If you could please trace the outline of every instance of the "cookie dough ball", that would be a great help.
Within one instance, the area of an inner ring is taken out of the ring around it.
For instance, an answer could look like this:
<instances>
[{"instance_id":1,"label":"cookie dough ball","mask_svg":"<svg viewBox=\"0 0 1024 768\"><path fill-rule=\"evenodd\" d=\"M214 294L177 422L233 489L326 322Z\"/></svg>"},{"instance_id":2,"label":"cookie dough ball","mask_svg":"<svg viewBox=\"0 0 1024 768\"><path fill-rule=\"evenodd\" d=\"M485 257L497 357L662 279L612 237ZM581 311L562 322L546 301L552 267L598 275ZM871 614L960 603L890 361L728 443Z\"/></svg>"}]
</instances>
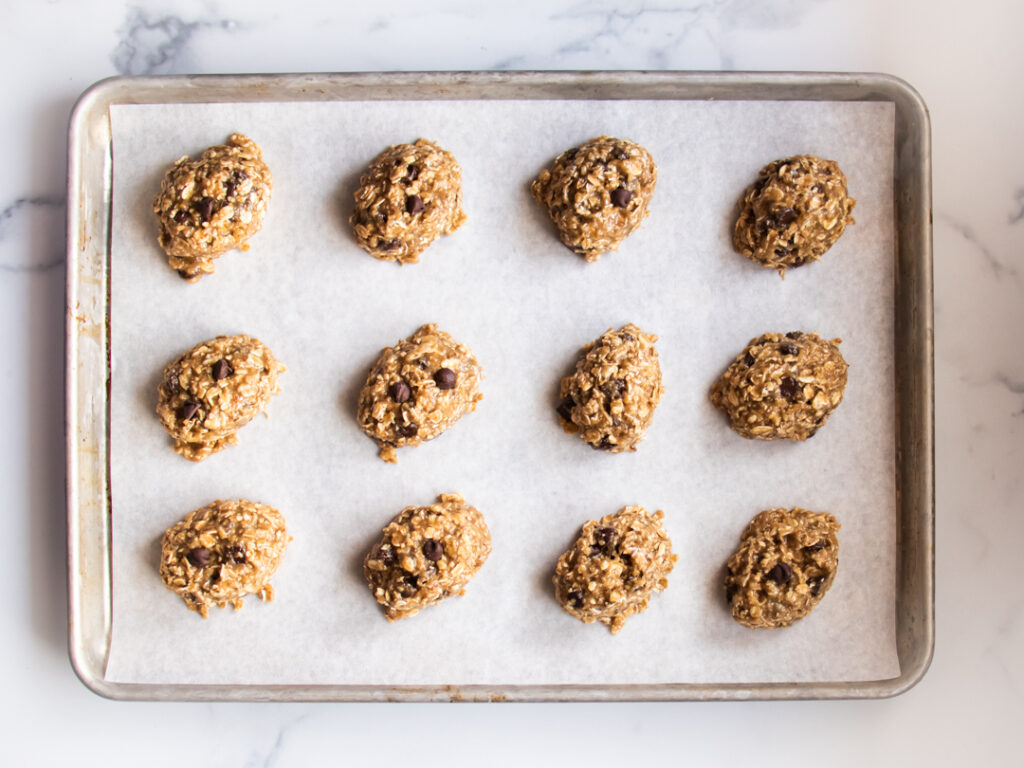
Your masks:
<instances>
[{"instance_id":1,"label":"cookie dough ball","mask_svg":"<svg viewBox=\"0 0 1024 768\"><path fill-rule=\"evenodd\" d=\"M740 213L734 229L733 242L736 251L767 268L776 269L783 278L787 268L795 268L819 259L840 237L847 226L855 223L851 214L856 202L847 194L847 180L837 163L811 155L800 155L773 162L761 169L757 180L745 192L740 204Z\"/></svg>"},{"instance_id":2,"label":"cookie dough ball","mask_svg":"<svg viewBox=\"0 0 1024 768\"><path fill-rule=\"evenodd\" d=\"M643 147L629 140L602 136L564 152L556 158L551 168L543 170L530 187L535 200L546 208L563 244L589 261L596 261L602 253L617 249L624 239L637 229L648 213L648 206L657 182L657 167L649 152Z\"/></svg>"},{"instance_id":3,"label":"cookie dough ball","mask_svg":"<svg viewBox=\"0 0 1024 768\"><path fill-rule=\"evenodd\" d=\"M240 499L229 501L218 500L192 512L181 521L168 528L162 537L160 575L166 587L180 596L188 608L207 618L210 606L223 607L230 604L237 610L241 608L246 595L255 594L262 600L271 601L274 594L269 582L277 570L289 541L283 516L275 509L260 503Z\"/></svg>"},{"instance_id":4,"label":"cookie dough ball","mask_svg":"<svg viewBox=\"0 0 1024 768\"><path fill-rule=\"evenodd\" d=\"M774 508L759 513L743 532L738 550L728 559L725 585L727 602L736 621L750 628L783 628L805 617L822 599L834 582L838 561L838 540L836 535L840 526L831 514L817 513L800 508Z\"/></svg>"},{"instance_id":5,"label":"cookie dough ball","mask_svg":"<svg viewBox=\"0 0 1024 768\"><path fill-rule=\"evenodd\" d=\"M247 240L261 228L271 195L272 175L263 160L261 148L246 136L237 133L230 136L227 143L210 147L194 162L183 156L167 173L153 207L159 221L159 243L168 256L168 263L185 280L195 283L202 275L214 272L213 258L233 249L247 250Z\"/></svg>"},{"instance_id":6,"label":"cookie dough ball","mask_svg":"<svg viewBox=\"0 0 1024 768\"><path fill-rule=\"evenodd\" d=\"M475 410L477 402L484 396L478 391L482 370L471 350L431 323L421 327L409 338L383 350L371 369L359 397L357 420L363 431L378 443L380 458L391 463L397 463L396 448L417 445L438 436L458 421L464 415Z\"/></svg>"},{"instance_id":7,"label":"cookie dough ball","mask_svg":"<svg viewBox=\"0 0 1024 768\"><path fill-rule=\"evenodd\" d=\"M560 387L561 398L557 410L563 429L570 434L577 434L593 448L613 453L635 450L651 423L656 408L664 391L657 351L653 348L658 336L644 333L637 325L628 324L617 331L610 329L598 339L586 346L573 374L562 379Z\"/></svg>"},{"instance_id":8,"label":"cookie dough ball","mask_svg":"<svg viewBox=\"0 0 1024 768\"><path fill-rule=\"evenodd\" d=\"M743 437L764 440L786 439L803 441L815 434L842 401L847 379L848 366L838 348L841 339L824 340L816 334L795 331L785 334L767 333L750 341L711 389L710 401L728 416L732 429Z\"/></svg>"},{"instance_id":9,"label":"cookie dough ball","mask_svg":"<svg viewBox=\"0 0 1024 768\"><path fill-rule=\"evenodd\" d=\"M349 218L358 244L377 259L402 263L417 262L421 253L440 236L451 234L467 219L462 209L462 191L461 170L453 155L432 142L421 138L414 143L391 146L376 157L365 174L361 176L359 189L355 193L355 209Z\"/></svg>"},{"instance_id":10,"label":"cookie dough ball","mask_svg":"<svg viewBox=\"0 0 1024 768\"><path fill-rule=\"evenodd\" d=\"M423 608L437 604L450 595L464 595L466 586L486 561L491 551L491 537L483 515L475 508L467 504L460 494L440 494L438 503L428 506L411 506L404 509L383 531L382 537L371 549L364 561L364 575L375 598L384 608L389 621L413 616Z\"/></svg>"},{"instance_id":11,"label":"cookie dough ball","mask_svg":"<svg viewBox=\"0 0 1024 768\"><path fill-rule=\"evenodd\" d=\"M585 623L603 622L614 635L623 627L627 618L646 609L652 593L667 589L668 577L678 557L671 552L671 541L662 526L663 513L659 510L652 515L639 505L623 508L613 515L606 515L598 522L591 520L584 524L581 534L569 550L559 558L553 578L557 600L566 612Z\"/></svg>"},{"instance_id":12,"label":"cookie dough ball","mask_svg":"<svg viewBox=\"0 0 1024 768\"><path fill-rule=\"evenodd\" d=\"M279 391L278 376L285 368L267 347L257 339L246 335L221 336L199 343L165 367L158 391L157 413L163 426L174 439L174 451L193 461L200 461L209 455L237 442L236 432L266 408L272 395Z\"/></svg>"}]
</instances>

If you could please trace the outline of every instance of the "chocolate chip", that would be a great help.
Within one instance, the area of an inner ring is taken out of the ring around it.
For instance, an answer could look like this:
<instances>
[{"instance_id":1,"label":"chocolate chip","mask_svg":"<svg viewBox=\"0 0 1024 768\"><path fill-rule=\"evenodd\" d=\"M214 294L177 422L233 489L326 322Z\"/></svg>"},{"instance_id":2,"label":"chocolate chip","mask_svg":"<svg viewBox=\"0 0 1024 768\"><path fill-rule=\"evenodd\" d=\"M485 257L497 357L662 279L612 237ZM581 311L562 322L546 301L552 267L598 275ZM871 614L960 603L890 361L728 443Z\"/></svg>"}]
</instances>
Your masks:
<instances>
[{"instance_id":1,"label":"chocolate chip","mask_svg":"<svg viewBox=\"0 0 1024 768\"><path fill-rule=\"evenodd\" d=\"M611 442L611 441L608 435L602 437L600 441L595 445L593 447L600 450L610 450L615 444Z\"/></svg>"},{"instance_id":2,"label":"chocolate chip","mask_svg":"<svg viewBox=\"0 0 1024 768\"><path fill-rule=\"evenodd\" d=\"M818 552L826 547L826 541L819 541L815 543L804 547L803 550L809 553Z\"/></svg>"},{"instance_id":3,"label":"chocolate chip","mask_svg":"<svg viewBox=\"0 0 1024 768\"><path fill-rule=\"evenodd\" d=\"M572 422L572 409L574 405L574 401L570 398L564 398L559 404L557 408L557 412L560 417L567 422Z\"/></svg>"},{"instance_id":4,"label":"chocolate chip","mask_svg":"<svg viewBox=\"0 0 1024 768\"><path fill-rule=\"evenodd\" d=\"M194 418L200 407L199 403L188 399L178 410L177 415L181 421L188 421Z\"/></svg>"},{"instance_id":5,"label":"chocolate chip","mask_svg":"<svg viewBox=\"0 0 1024 768\"><path fill-rule=\"evenodd\" d=\"M798 355L798 348L794 345L787 343L781 343L778 348L781 354L789 356L794 356Z\"/></svg>"},{"instance_id":6,"label":"chocolate chip","mask_svg":"<svg viewBox=\"0 0 1024 768\"><path fill-rule=\"evenodd\" d=\"M797 402L802 394L803 390L799 383L791 377L782 377L779 388L781 395L791 402Z\"/></svg>"},{"instance_id":7,"label":"chocolate chip","mask_svg":"<svg viewBox=\"0 0 1024 768\"><path fill-rule=\"evenodd\" d=\"M790 265L791 268L795 268L800 267L806 264L807 260L801 257L796 257Z\"/></svg>"},{"instance_id":8,"label":"chocolate chip","mask_svg":"<svg viewBox=\"0 0 1024 768\"><path fill-rule=\"evenodd\" d=\"M746 366L751 366L756 361L749 352L745 353L743 361Z\"/></svg>"},{"instance_id":9,"label":"chocolate chip","mask_svg":"<svg viewBox=\"0 0 1024 768\"><path fill-rule=\"evenodd\" d=\"M385 240L380 243L380 248L386 251L390 251L395 250L401 247L402 243L400 239L395 238L391 239Z\"/></svg>"},{"instance_id":10,"label":"chocolate chip","mask_svg":"<svg viewBox=\"0 0 1024 768\"><path fill-rule=\"evenodd\" d=\"M423 211L425 206L421 197L417 195L413 195L406 198L406 211L412 215L416 215Z\"/></svg>"},{"instance_id":11,"label":"chocolate chip","mask_svg":"<svg viewBox=\"0 0 1024 768\"><path fill-rule=\"evenodd\" d=\"M610 197L611 202L615 207L622 208L626 208L629 204L633 196L631 192L620 186L615 190L611 192Z\"/></svg>"},{"instance_id":12,"label":"chocolate chip","mask_svg":"<svg viewBox=\"0 0 1024 768\"><path fill-rule=\"evenodd\" d=\"M810 589L811 595L817 597L822 586L825 580L824 576L808 578L807 583Z\"/></svg>"},{"instance_id":13,"label":"chocolate chip","mask_svg":"<svg viewBox=\"0 0 1024 768\"><path fill-rule=\"evenodd\" d=\"M625 379L617 378L603 384L601 388L606 397L611 399L620 398L627 388L627 383Z\"/></svg>"},{"instance_id":14,"label":"chocolate chip","mask_svg":"<svg viewBox=\"0 0 1024 768\"><path fill-rule=\"evenodd\" d=\"M777 257L784 258L791 254L791 250L788 248L783 248L779 247L781 248L776 248L774 252Z\"/></svg>"},{"instance_id":15,"label":"chocolate chip","mask_svg":"<svg viewBox=\"0 0 1024 768\"><path fill-rule=\"evenodd\" d=\"M785 584L792 578L793 574L792 568L787 564L783 562L779 562L768 572L768 577L778 585L781 586Z\"/></svg>"},{"instance_id":16,"label":"chocolate chip","mask_svg":"<svg viewBox=\"0 0 1024 768\"><path fill-rule=\"evenodd\" d=\"M392 548L389 544L382 544L379 548L377 554L377 559L381 561L385 565L391 565L396 561L396 557Z\"/></svg>"},{"instance_id":17,"label":"chocolate chip","mask_svg":"<svg viewBox=\"0 0 1024 768\"><path fill-rule=\"evenodd\" d=\"M799 331L792 331L785 334L786 338L795 340L800 339L803 335L803 333Z\"/></svg>"},{"instance_id":18,"label":"chocolate chip","mask_svg":"<svg viewBox=\"0 0 1024 768\"><path fill-rule=\"evenodd\" d=\"M604 552L609 555L613 554L614 543L617 537L614 529L607 527L602 527L595 530L594 535L595 544Z\"/></svg>"},{"instance_id":19,"label":"chocolate chip","mask_svg":"<svg viewBox=\"0 0 1024 768\"><path fill-rule=\"evenodd\" d=\"M418 167L410 164L407 169L407 178L409 182L415 181L418 177L419 171Z\"/></svg>"},{"instance_id":20,"label":"chocolate chip","mask_svg":"<svg viewBox=\"0 0 1024 768\"><path fill-rule=\"evenodd\" d=\"M583 608L584 594L582 590L577 589L569 592L567 596L575 608Z\"/></svg>"},{"instance_id":21,"label":"chocolate chip","mask_svg":"<svg viewBox=\"0 0 1024 768\"><path fill-rule=\"evenodd\" d=\"M786 207L774 213L774 219L778 227L785 227L787 226L797 219L798 215L794 208Z\"/></svg>"},{"instance_id":22,"label":"chocolate chip","mask_svg":"<svg viewBox=\"0 0 1024 768\"><path fill-rule=\"evenodd\" d=\"M220 359L212 366L212 376L215 382L221 380L233 374L233 367L224 359Z\"/></svg>"},{"instance_id":23,"label":"chocolate chip","mask_svg":"<svg viewBox=\"0 0 1024 768\"><path fill-rule=\"evenodd\" d=\"M249 179L248 174L242 170L238 170L233 173L233 177L235 181L239 183Z\"/></svg>"},{"instance_id":24,"label":"chocolate chip","mask_svg":"<svg viewBox=\"0 0 1024 768\"><path fill-rule=\"evenodd\" d=\"M600 527L595 532L595 539L603 544L615 539L616 535L614 529L610 527Z\"/></svg>"},{"instance_id":25,"label":"chocolate chip","mask_svg":"<svg viewBox=\"0 0 1024 768\"><path fill-rule=\"evenodd\" d=\"M231 198L234 194L237 186L234 181L228 181L225 185L225 198Z\"/></svg>"},{"instance_id":26,"label":"chocolate chip","mask_svg":"<svg viewBox=\"0 0 1024 768\"><path fill-rule=\"evenodd\" d=\"M632 341L636 338L633 335L627 332L621 332L620 335L620 339L624 341Z\"/></svg>"},{"instance_id":27,"label":"chocolate chip","mask_svg":"<svg viewBox=\"0 0 1024 768\"><path fill-rule=\"evenodd\" d=\"M435 382L439 390L449 390L455 388L457 381L457 375L452 369L446 368L440 368L433 376Z\"/></svg>"},{"instance_id":28,"label":"chocolate chip","mask_svg":"<svg viewBox=\"0 0 1024 768\"><path fill-rule=\"evenodd\" d=\"M203 197L197 202L196 209L199 214L202 221L207 222L212 217L214 204L214 200L209 197Z\"/></svg>"},{"instance_id":29,"label":"chocolate chip","mask_svg":"<svg viewBox=\"0 0 1024 768\"><path fill-rule=\"evenodd\" d=\"M177 371L171 371L167 376L164 383L166 389L169 393L174 394L180 391L179 375Z\"/></svg>"},{"instance_id":30,"label":"chocolate chip","mask_svg":"<svg viewBox=\"0 0 1024 768\"><path fill-rule=\"evenodd\" d=\"M247 554L244 546L232 546L227 551L227 557L232 563L239 564L243 564L247 562Z\"/></svg>"},{"instance_id":31,"label":"chocolate chip","mask_svg":"<svg viewBox=\"0 0 1024 768\"><path fill-rule=\"evenodd\" d=\"M422 552L427 559L433 562L440 561L444 553L442 544L436 540L432 539L427 539L422 546Z\"/></svg>"},{"instance_id":32,"label":"chocolate chip","mask_svg":"<svg viewBox=\"0 0 1024 768\"><path fill-rule=\"evenodd\" d=\"M411 396L411 388L403 381L399 381L390 385L389 390L389 395L394 402L399 403L403 403L409 400Z\"/></svg>"},{"instance_id":33,"label":"chocolate chip","mask_svg":"<svg viewBox=\"0 0 1024 768\"><path fill-rule=\"evenodd\" d=\"M183 223L187 218L187 213L183 210L178 210L172 217L175 222L179 223Z\"/></svg>"},{"instance_id":34,"label":"chocolate chip","mask_svg":"<svg viewBox=\"0 0 1024 768\"><path fill-rule=\"evenodd\" d=\"M419 426L412 423L400 425L397 429L399 436L406 438L415 437L418 433Z\"/></svg>"},{"instance_id":35,"label":"chocolate chip","mask_svg":"<svg viewBox=\"0 0 1024 768\"><path fill-rule=\"evenodd\" d=\"M179 276L183 279L188 280L194 277L198 274L198 271L192 271L184 269L178 269L177 272Z\"/></svg>"},{"instance_id":36,"label":"chocolate chip","mask_svg":"<svg viewBox=\"0 0 1024 768\"><path fill-rule=\"evenodd\" d=\"M197 568L204 567L210 563L211 555L209 549L202 547L197 547L189 551L187 555L187 559L190 564Z\"/></svg>"},{"instance_id":37,"label":"chocolate chip","mask_svg":"<svg viewBox=\"0 0 1024 768\"><path fill-rule=\"evenodd\" d=\"M418 579L415 575L406 573L402 580L405 585L415 591L418 587Z\"/></svg>"}]
</instances>

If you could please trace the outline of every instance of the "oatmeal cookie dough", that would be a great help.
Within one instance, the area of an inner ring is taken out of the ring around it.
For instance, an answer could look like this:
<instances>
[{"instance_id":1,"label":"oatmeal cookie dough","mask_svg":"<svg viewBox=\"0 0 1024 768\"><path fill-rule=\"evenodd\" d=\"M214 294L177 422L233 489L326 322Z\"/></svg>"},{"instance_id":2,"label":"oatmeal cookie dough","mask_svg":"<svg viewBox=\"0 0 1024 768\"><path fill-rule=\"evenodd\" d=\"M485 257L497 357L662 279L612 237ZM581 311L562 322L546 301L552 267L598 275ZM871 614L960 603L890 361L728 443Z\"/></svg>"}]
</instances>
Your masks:
<instances>
[{"instance_id":1,"label":"oatmeal cookie dough","mask_svg":"<svg viewBox=\"0 0 1024 768\"><path fill-rule=\"evenodd\" d=\"M185 155L166 174L153 205L159 224L159 243L168 256L168 263L185 280L193 282L214 270L213 259L231 249L247 250L247 240L261 228L271 195L272 176L262 157L262 151L256 143L244 135L236 133L230 136L226 144L208 147L198 160L192 161Z\"/></svg>"},{"instance_id":2,"label":"oatmeal cookie dough","mask_svg":"<svg viewBox=\"0 0 1024 768\"><path fill-rule=\"evenodd\" d=\"M816 334L793 331L785 334L767 333L750 341L715 384L710 393L711 402L728 416L732 429L743 437L764 440L788 439L802 441L813 436L842 401L847 379L848 366L838 348L841 339L824 340Z\"/></svg>"},{"instance_id":3,"label":"oatmeal cookie dough","mask_svg":"<svg viewBox=\"0 0 1024 768\"><path fill-rule=\"evenodd\" d=\"M624 239L637 229L648 214L648 206L657 182L657 168L651 155L645 148L629 140L601 136L564 152L555 159L550 169L543 170L531 185L531 192L534 199L546 208L563 244L589 261L596 261L602 253L617 249Z\"/></svg>"},{"instance_id":4,"label":"oatmeal cookie dough","mask_svg":"<svg viewBox=\"0 0 1024 768\"><path fill-rule=\"evenodd\" d=\"M725 585L727 602L736 621L750 628L783 628L805 617L822 599L833 583L838 563L838 531L840 526L831 514L817 513L800 508L775 508L760 512L743 532L738 550L728 559Z\"/></svg>"},{"instance_id":5,"label":"oatmeal cookie dough","mask_svg":"<svg viewBox=\"0 0 1024 768\"><path fill-rule=\"evenodd\" d=\"M659 510L652 515L640 506L627 506L612 515L606 515L598 522L592 520L585 523L578 539L558 560L554 577L556 599L566 612L585 623L603 622L614 635L623 627L627 618L646 609L652 592L666 590L669 576L677 559L671 550L671 541L662 526L663 513Z\"/></svg>"},{"instance_id":6,"label":"oatmeal cookie dough","mask_svg":"<svg viewBox=\"0 0 1024 768\"><path fill-rule=\"evenodd\" d=\"M634 324L629 324L616 331L610 328L600 338L586 346L573 374L562 379L557 413L564 431L577 435L593 448L613 453L635 450L651 423L656 408L664 391L657 351L654 346L658 336L645 333Z\"/></svg>"},{"instance_id":7,"label":"oatmeal cookie dough","mask_svg":"<svg viewBox=\"0 0 1024 768\"><path fill-rule=\"evenodd\" d=\"M215 501L193 512L167 529L162 538L160 574L166 587L180 596L188 608L207 618L210 606L224 607L230 603L236 610L241 609L245 595L255 594L262 600L271 601L274 594L269 582L279 566L290 538L287 533L284 519L278 510L263 504L243 499Z\"/></svg>"},{"instance_id":8,"label":"oatmeal cookie dough","mask_svg":"<svg viewBox=\"0 0 1024 768\"><path fill-rule=\"evenodd\" d=\"M440 236L451 234L464 223L466 216L462 209L462 192L461 169L453 155L431 141L421 138L412 144L400 144L389 147L376 157L360 180L360 186L355 193L355 209L349 218L358 244L377 259L401 264L417 262L421 253Z\"/></svg>"},{"instance_id":9,"label":"oatmeal cookie dough","mask_svg":"<svg viewBox=\"0 0 1024 768\"><path fill-rule=\"evenodd\" d=\"M236 432L266 408L272 395L279 391L278 375L286 368L276 360L271 350L258 340L247 335L221 336L199 343L165 367L158 391L157 413L163 426L174 440L174 451L193 461L200 461L209 455L237 442Z\"/></svg>"},{"instance_id":10,"label":"oatmeal cookie dough","mask_svg":"<svg viewBox=\"0 0 1024 768\"><path fill-rule=\"evenodd\" d=\"M787 268L795 268L819 259L840 237L847 226L855 223L851 213L856 201L848 196L846 178L836 162L811 155L799 155L773 162L761 169L757 180L745 191L740 203L740 213L734 228L733 243L737 252L767 268L776 269L784 279Z\"/></svg>"},{"instance_id":11,"label":"oatmeal cookie dough","mask_svg":"<svg viewBox=\"0 0 1024 768\"><path fill-rule=\"evenodd\" d=\"M437 604L450 595L464 595L466 586L484 564L491 551L491 537L483 515L475 508L467 504L460 494L440 494L438 502L429 506L411 506L404 509L383 531L382 537L371 549L364 561L364 575L375 598L384 608L389 621L413 616L423 608Z\"/></svg>"},{"instance_id":12,"label":"oatmeal cookie dough","mask_svg":"<svg viewBox=\"0 0 1024 768\"><path fill-rule=\"evenodd\" d=\"M371 369L359 397L357 417L360 428L378 443L380 458L391 463L397 463L396 448L414 446L438 436L458 421L462 416L475 410L477 402L484 396L478 391L482 370L471 350L431 323L421 327L409 338L383 350Z\"/></svg>"}]
</instances>

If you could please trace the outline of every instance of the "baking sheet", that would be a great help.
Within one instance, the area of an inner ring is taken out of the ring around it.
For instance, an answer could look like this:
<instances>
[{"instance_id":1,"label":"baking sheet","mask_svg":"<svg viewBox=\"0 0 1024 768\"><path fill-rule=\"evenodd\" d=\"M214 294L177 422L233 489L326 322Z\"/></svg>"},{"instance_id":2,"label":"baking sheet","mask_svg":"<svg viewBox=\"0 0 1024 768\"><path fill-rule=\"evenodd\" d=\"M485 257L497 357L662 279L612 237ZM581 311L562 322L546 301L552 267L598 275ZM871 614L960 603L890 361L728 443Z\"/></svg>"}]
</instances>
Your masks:
<instances>
[{"instance_id":1,"label":"baking sheet","mask_svg":"<svg viewBox=\"0 0 1024 768\"><path fill-rule=\"evenodd\" d=\"M107 680L122 682L195 683L501 684L849 681L882 679L898 675L894 621L895 529L893 374L893 105L886 103L759 102L445 102L114 106L111 111L113 133L111 426L113 618ZM222 256L215 275L188 286L169 270L155 241L150 202L167 165L240 129L259 141L276 180L268 219L249 252ZM806 444L753 443L737 437L706 399L707 389L744 343L761 332L794 328L840 337L851 369L846 399L824 430ZM162 586L157 571L159 536L170 523L212 499L240 495L281 508L294 539L274 582L276 602L249 600L239 613L216 611L205 623ZM432 320L473 348L486 371L480 408L435 442L399 452L399 466L385 465L354 423L355 396L378 350ZM152 411L162 365L200 339L239 331L259 336L289 367L268 420L258 419L240 432L240 444L195 465L176 455ZM751 632L732 621L722 603L722 568L746 522L763 507L799 505L836 514L843 526L836 584L810 618L780 632ZM384 524L405 505L423 503L454 489L487 515L495 551L465 595L396 625L385 622L360 577L361 558ZM528 182L555 154L600 132L643 142L659 164L659 182L647 223L616 252L589 266L559 245L542 211L528 198ZM583 522L634 502L662 510L680 560L665 591L617 636L569 618L551 599L550 571ZM821 264L791 272L784 281L731 252L729 236L736 198L765 162L802 151L836 158L849 176L857 220ZM377 263L356 246L345 223L358 174L383 146L423 135L453 151L463 167L467 224L433 245L418 266ZM666 392L652 427L636 455L605 455L562 433L552 412L558 384L585 342L628 321L658 334Z\"/></svg>"}]
</instances>

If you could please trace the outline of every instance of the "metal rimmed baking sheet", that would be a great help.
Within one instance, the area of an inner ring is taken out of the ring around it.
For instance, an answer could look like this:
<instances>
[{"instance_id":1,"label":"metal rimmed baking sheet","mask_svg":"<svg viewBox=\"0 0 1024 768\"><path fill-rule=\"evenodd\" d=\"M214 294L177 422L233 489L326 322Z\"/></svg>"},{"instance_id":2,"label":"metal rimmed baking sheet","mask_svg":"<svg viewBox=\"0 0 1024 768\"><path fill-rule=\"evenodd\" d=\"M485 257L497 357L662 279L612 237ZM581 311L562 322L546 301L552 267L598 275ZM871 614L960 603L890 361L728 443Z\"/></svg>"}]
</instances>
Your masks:
<instances>
[{"instance_id":1,"label":"metal rimmed baking sheet","mask_svg":"<svg viewBox=\"0 0 1024 768\"><path fill-rule=\"evenodd\" d=\"M96 689L125 698L429 699L434 698L576 699L809 697L887 695L902 689L921 676L931 648L931 583L930 254L927 224L927 126L924 111L909 89L883 76L741 75L697 75L673 73L599 73L577 74L513 73L507 74L300 76L254 78L182 78L112 81L93 91L78 107L72 133L72 234L85 222L84 239L72 235L69 280L69 443L72 587L72 650L78 671ZM893 311L897 430L896 496L901 544L896 569L896 635L901 674L882 681L777 683L622 683L611 686L462 684L454 691L435 685L402 686L314 685L134 685L105 679L110 623L110 565L106 429L96 430L97 424L108 424L107 399L98 399L107 372L109 247L107 238L110 195L110 137L102 132L112 104L140 102L250 102L443 99L559 100L585 98L593 100L650 99L685 101L712 97L724 101L749 100L754 92L761 100L891 101L895 110L896 260ZM87 165L97 186L84 185ZM100 314L74 311L82 302ZM76 568L87 566L89 578L76 577ZM80 142L96 141L91 151ZM92 461L91 472L82 471Z\"/></svg>"}]
</instances>

